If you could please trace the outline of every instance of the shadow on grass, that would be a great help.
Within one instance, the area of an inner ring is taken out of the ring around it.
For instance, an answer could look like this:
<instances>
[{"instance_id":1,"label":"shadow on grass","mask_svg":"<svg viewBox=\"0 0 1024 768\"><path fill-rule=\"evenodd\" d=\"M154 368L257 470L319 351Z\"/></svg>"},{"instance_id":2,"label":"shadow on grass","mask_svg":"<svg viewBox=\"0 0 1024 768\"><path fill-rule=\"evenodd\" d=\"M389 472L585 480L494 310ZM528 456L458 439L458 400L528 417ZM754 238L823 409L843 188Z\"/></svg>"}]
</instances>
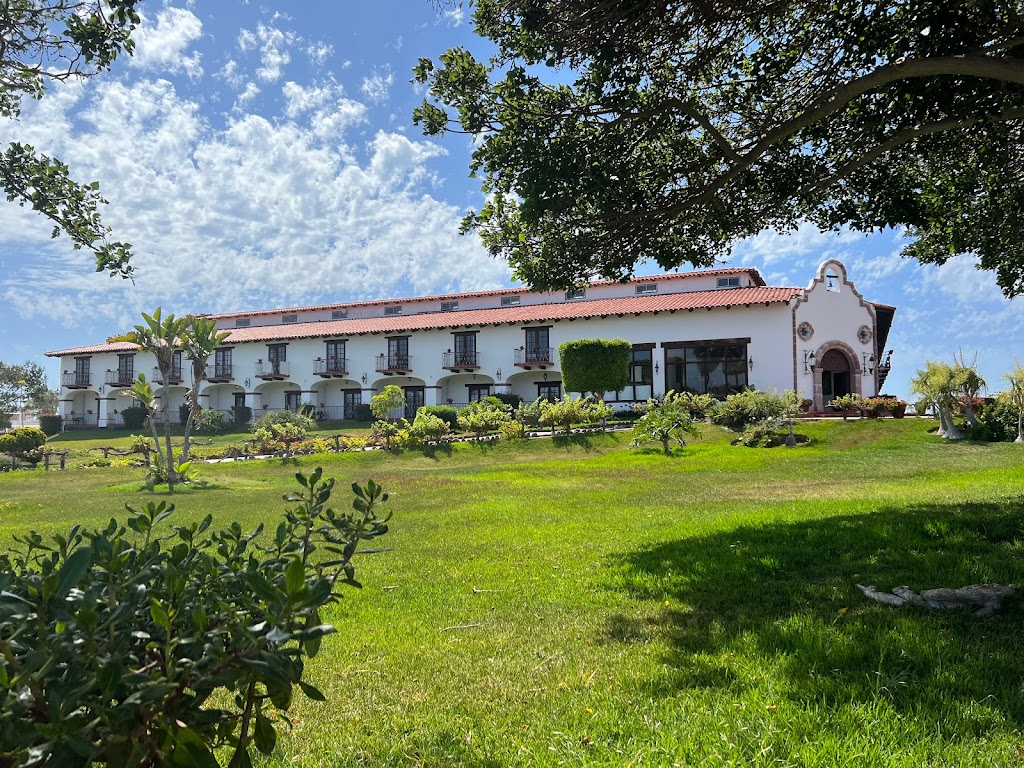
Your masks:
<instances>
[{"instance_id":1,"label":"shadow on grass","mask_svg":"<svg viewBox=\"0 0 1024 768\"><path fill-rule=\"evenodd\" d=\"M727 689L731 692L767 687L803 706L841 709L883 697L895 708L960 735L981 733L1001 719L1024 724L1024 704L1019 681L1024 678L1024 654L1020 654L1019 629L1024 612L1016 599L987 622L965 612L950 613L914 608L893 609L868 600L855 588L857 583L888 589L905 584L916 590L982 583L1020 583L1024 567L1021 498L1004 504L935 504L806 522L746 526L713 535L678 540L629 554L613 565L613 587L642 600L657 601L660 608L646 621L617 614L606 627L607 642L636 643L660 636L669 641L668 674L647 683L656 695L671 696L686 688Z\"/></svg>"}]
</instances>

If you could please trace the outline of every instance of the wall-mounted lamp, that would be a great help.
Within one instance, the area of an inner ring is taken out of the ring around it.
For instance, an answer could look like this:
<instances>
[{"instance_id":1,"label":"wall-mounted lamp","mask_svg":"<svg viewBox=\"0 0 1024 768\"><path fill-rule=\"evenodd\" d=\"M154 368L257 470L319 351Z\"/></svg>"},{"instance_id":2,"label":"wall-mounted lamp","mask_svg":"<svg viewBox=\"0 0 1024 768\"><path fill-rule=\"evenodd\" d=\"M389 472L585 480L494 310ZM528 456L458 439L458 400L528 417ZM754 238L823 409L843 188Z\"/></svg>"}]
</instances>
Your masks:
<instances>
[{"instance_id":1,"label":"wall-mounted lamp","mask_svg":"<svg viewBox=\"0 0 1024 768\"><path fill-rule=\"evenodd\" d=\"M368 382L368 376L366 372L365 371L362 375L361 380L364 385Z\"/></svg>"},{"instance_id":2,"label":"wall-mounted lamp","mask_svg":"<svg viewBox=\"0 0 1024 768\"><path fill-rule=\"evenodd\" d=\"M500 367L496 370L495 379L500 380L502 376L502 372L500 368Z\"/></svg>"},{"instance_id":3,"label":"wall-mounted lamp","mask_svg":"<svg viewBox=\"0 0 1024 768\"><path fill-rule=\"evenodd\" d=\"M101 384L98 389L99 393L102 394L104 393L105 389L105 385L103 385Z\"/></svg>"},{"instance_id":4,"label":"wall-mounted lamp","mask_svg":"<svg viewBox=\"0 0 1024 768\"><path fill-rule=\"evenodd\" d=\"M805 374L813 373L815 366L815 355L813 351L805 350L804 353L804 362Z\"/></svg>"},{"instance_id":5,"label":"wall-mounted lamp","mask_svg":"<svg viewBox=\"0 0 1024 768\"><path fill-rule=\"evenodd\" d=\"M863 368L867 370L868 374L870 375L874 373L874 364L873 366L875 360L873 354L869 358L866 352L862 354Z\"/></svg>"},{"instance_id":6,"label":"wall-mounted lamp","mask_svg":"<svg viewBox=\"0 0 1024 768\"><path fill-rule=\"evenodd\" d=\"M250 388L251 384L251 380L248 378L244 380L244 385L247 390Z\"/></svg>"},{"instance_id":7,"label":"wall-mounted lamp","mask_svg":"<svg viewBox=\"0 0 1024 768\"><path fill-rule=\"evenodd\" d=\"M658 361L655 361L654 368L654 373L657 375L660 371L660 367Z\"/></svg>"},{"instance_id":8,"label":"wall-mounted lamp","mask_svg":"<svg viewBox=\"0 0 1024 768\"><path fill-rule=\"evenodd\" d=\"M749 369L750 370L752 371L753 367L753 362L752 357L748 359L748 363Z\"/></svg>"},{"instance_id":9,"label":"wall-mounted lamp","mask_svg":"<svg viewBox=\"0 0 1024 768\"><path fill-rule=\"evenodd\" d=\"M543 380L548 380L548 373L546 372L544 372L543 376Z\"/></svg>"}]
</instances>

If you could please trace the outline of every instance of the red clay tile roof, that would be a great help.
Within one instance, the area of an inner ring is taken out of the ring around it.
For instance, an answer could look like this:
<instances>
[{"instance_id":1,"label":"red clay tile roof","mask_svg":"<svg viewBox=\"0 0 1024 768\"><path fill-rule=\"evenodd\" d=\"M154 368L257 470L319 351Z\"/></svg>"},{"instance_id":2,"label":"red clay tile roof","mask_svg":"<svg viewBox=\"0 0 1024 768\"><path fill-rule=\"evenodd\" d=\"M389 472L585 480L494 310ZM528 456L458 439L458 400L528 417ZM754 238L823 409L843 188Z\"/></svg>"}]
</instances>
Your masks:
<instances>
[{"instance_id":1,"label":"red clay tile roof","mask_svg":"<svg viewBox=\"0 0 1024 768\"><path fill-rule=\"evenodd\" d=\"M788 287L751 287L637 296L447 312L433 312L409 315L325 321L230 329L228 343L279 340L309 337L338 337L406 331L521 323L665 312L688 311L765 304L786 303L803 289ZM52 357L135 349L134 345L120 343L111 345L103 344L45 353Z\"/></svg>"},{"instance_id":2,"label":"red clay tile roof","mask_svg":"<svg viewBox=\"0 0 1024 768\"><path fill-rule=\"evenodd\" d=\"M322 311L322 310L437 301L476 297L512 295L531 293L531 289L523 287L416 297L380 299L356 302L327 304L262 310L240 311L203 315L215 319L221 319L295 313L303 311ZM659 274L633 278L622 284L629 284L700 277L711 277L746 274L750 276L754 285L764 287L766 283L757 269L752 267L730 267L668 274ZM618 281L594 281L589 286L618 284Z\"/></svg>"}]
</instances>

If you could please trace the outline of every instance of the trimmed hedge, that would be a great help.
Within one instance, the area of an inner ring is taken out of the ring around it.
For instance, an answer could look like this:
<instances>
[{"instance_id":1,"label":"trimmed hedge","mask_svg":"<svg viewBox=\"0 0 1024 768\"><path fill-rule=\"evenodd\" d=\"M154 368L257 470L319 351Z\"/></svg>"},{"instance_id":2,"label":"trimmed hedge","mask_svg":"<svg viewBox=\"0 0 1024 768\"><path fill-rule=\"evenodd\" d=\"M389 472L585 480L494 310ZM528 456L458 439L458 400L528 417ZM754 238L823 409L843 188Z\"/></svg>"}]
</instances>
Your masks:
<instances>
[{"instance_id":1,"label":"trimmed hedge","mask_svg":"<svg viewBox=\"0 0 1024 768\"><path fill-rule=\"evenodd\" d=\"M122 409L121 414L124 427L131 430L141 430L145 428L145 422L148 416L148 412L146 408L139 406L132 406Z\"/></svg>"},{"instance_id":2,"label":"trimmed hedge","mask_svg":"<svg viewBox=\"0 0 1024 768\"><path fill-rule=\"evenodd\" d=\"M581 339L562 343L559 348L559 360L564 390L567 392L592 393L601 398L606 392L618 392L627 386L629 379L629 366L632 350L630 342L619 339L612 340L598 339Z\"/></svg>"},{"instance_id":3,"label":"trimmed hedge","mask_svg":"<svg viewBox=\"0 0 1024 768\"><path fill-rule=\"evenodd\" d=\"M62 420L60 416L55 414L40 414L38 418L40 429L48 436L57 434L61 431L62 425Z\"/></svg>"},{"instance_id":4,"label":"trimmed hedge","mask_svg":"<svg viewBox=\"0 0 1024 768\"><path fill-rule=\"evenodd\" d=\"M434 406L425 406L419 410L437 417L446 423L451 431L457 431L458 427L458 412L455 407L446 405L438 405Z\"/></svg>"}]
</instances>

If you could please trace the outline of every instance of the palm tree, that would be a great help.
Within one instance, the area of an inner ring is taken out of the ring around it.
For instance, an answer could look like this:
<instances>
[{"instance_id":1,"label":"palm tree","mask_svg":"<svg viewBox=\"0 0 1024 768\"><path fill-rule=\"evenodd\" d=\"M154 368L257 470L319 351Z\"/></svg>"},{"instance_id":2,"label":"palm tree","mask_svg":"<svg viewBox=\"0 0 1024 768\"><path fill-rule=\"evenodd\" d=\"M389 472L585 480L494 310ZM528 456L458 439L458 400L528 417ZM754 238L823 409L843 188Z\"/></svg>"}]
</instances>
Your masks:
<instances>
[{"instance_id":1,"label":"palm tree","mask_svg":"<svg viewBox=\"0 0 1024 768\"><path fill-rule=\"evenodd\" d=\"M135 325L132 331L108 338L108 343L121 342L135 343L141 351L153 354L165 387L165 392L160 408L163 416L166 450L166 471L169 489L173 493L173 485L177 478L171 439L171 425L168 417L169 401L166 390L173 368L175 351L188 326L187 318L177 318L172 314L164 317L159 306L150 316L142 312L143 324ZM140 374L142 384L146 384L144 377Z\"/></svg>"},{"instance_id":2,"label":"palm tree","mask_svg":"<svg viewBox=\"0 0 1024 768\"><path fill-rule=\"evenodd\" d=\"M201 421L201 407L199 401L199 389L204 378L209 359L214 352L230 335L227 331L217 331L215 320L189 315L186 319L187 327L181 338L181 345L185 355L192 361L192 386L186 394L186 400L189 407L189 415L184 426L184 434L181 461L186 462L189 456L191 429Z\"/></svg>"},{"instance_id":3,"label":"palm tree","mask_svg":"<svg viewBox=\"0 0 1024 768\"><path fill-rule=\"evenodd\" d=\"M1015 443L1024 443L1024 366L1015 361L1012 371L1003 375L1003 379L1010 385L1010 389L1000 394L1000 400L1018 409L1018 434Z\"/></svg>"},{"instance_id":4,"label":"palm tree","mask_svg":"<svg viewBox=\"0 0 1024 768\"><path fill-rule=\"evenodd\" d=\"M938 434L947 439L956 440L963 439L964 435L956 425L953 418L953 408L960 390L953 368L949 364L926 360L925 370L918 369L917 374L911 381L912 390L934 406L939 415L940 427Z\"/></svg>"},{"instance_id":5,"label":"palm tree","mask_svg":"<svg viewBox=\"0 0 1024 768\"><path fill-rule=\"evenodd\" d=\"M960 395L960 402L963 408L967 423L971 426L977 426L978 422L973 410L973 400L988 387L985 380L976 369L976 361L970 365L966 365L962 352L959 360L954 356L954 365L952 369L954 384Z\"/></svg>"}]
</instances>

